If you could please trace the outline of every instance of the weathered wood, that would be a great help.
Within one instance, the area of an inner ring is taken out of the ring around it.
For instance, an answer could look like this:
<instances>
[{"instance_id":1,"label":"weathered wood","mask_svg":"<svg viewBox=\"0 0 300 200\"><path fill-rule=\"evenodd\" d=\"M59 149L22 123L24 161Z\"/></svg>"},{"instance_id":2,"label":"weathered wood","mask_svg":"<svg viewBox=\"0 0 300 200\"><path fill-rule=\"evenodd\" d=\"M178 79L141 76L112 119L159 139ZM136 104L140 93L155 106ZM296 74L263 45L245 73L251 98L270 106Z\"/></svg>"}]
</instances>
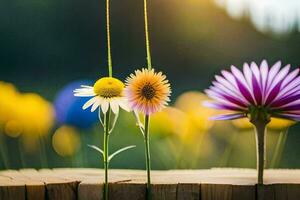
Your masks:
<instances>
[{"instance_id":1,"label":"weathered wood","mask_svg":"<svg viewBox=\"0 0 300 200\"><path fill-rule=\"evenodd\" d=\"M45 187L44 182L36 180L31 179L32 174L34 173L38 174L36 170L32 169L26 169L24 170L17 171L13 174L11 174L11 178L12 177L15 179L21 180L25 182L26 192L26 199L29 200L34 200L45 199ZM23 171L24 173L21 172Z\"/></svg>"},{"instance_id":2,"label":"weathered wood","mask_svg":"<svg viewBox=\"0 0 300 200\"><path fill-rule=\"evenodd\" d=\"M117 183L113 183L109 185L109 197L110 199L127 200L145 200L146 198L146 185L144 184L133 183L127 182L121 182Z\"/></svg>"},{"instance_id":3,"label":"weathered wood","mask_svg":"<svg viewBox=\"0 0 300 200\"><path fill-rule=\"evenodd\" d=\"M83 181L79 184L78 189L78 199L81 200L87 200L85 199L94 200L102 200L103 198L103 184L99 181L94 181L92 180L90 181L86 180L88 181Z\"/></svg>"},{"instance_id":4,"label":"weathered wood","mask_svg":"<svg viewBox=\"0 0 300 200\"><path fill-rule=\"evenodd\" d=\"M77 199L82 200L103 200L103 193L102 195L104 175L103 170L97 169L44 169L38 170L32 169L12 170L0 171L0 200L36 200L41 199L54 200L73 200ZM153 200L252 200L256 200L256 171L248 169L211 169L209 170L181 170L159 171L152 171L152 187L151 194ZM109 194L110 200L142 200L146 199L146 173L142 170L109 170ZM265 170L265 177L264 196L266 200L298 200L300 196L300 170Z\"/></svg>"},{"instance_id":5,"label":"weathered wood","mask_svg":"<svg viewBox=\"0 0 300 200\"><path fill-rule=\"evenodd\" d=\"M183 183L179 183L177 186L177 200L187 200L185 199L194 200L199 200L200 198L200 184L193 184Z\"/></svg>"},{"instance_id":6,"label":"weathered wood","mask_svg":"<svg viewBox=\"0 0 300 200\"><path fill-rule=\"evenodd\" d=\"M20 200L24 200L26 199L25 192L25 183L21 181L16 181L11 178L1 174L0 177L0 200L13 200L17 199Z\"/></svg>"}]
</instances>

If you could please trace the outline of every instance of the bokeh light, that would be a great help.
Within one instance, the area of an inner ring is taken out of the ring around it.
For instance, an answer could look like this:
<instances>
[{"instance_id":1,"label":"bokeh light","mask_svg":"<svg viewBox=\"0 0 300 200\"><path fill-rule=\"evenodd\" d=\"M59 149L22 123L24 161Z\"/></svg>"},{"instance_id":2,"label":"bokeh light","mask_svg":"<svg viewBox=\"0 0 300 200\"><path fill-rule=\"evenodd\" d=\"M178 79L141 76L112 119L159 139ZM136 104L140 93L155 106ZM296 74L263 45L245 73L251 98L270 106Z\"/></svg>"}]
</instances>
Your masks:
<instances>
[{"instance_id":1,"label":"bokeh light","mask_svg":"<svg viewBox=\"0 0 300 200\"><path fill-rule=\"evenodd\" d=\"M62 126L56 130L52 138L52 145L56 153L63 157L68 156L72 156L79 150L80 146L80 138L79 134L76 130L75 128L68 126Z\"/></svg>"},{"instance_id":2,"label":"bokeh light","mask_svg":"<svg viewBox=\"0 0 300 200\"><path fill-rule=\"evenodd\" d=\"M284 34L292 32L294 30L300 31L300 19L299 15L300 9L300 2L297 0L235 0L215 0L216 4L227 10L228 14L232 17L237 19L241 19L245 16L249 18L257 29L262 32L272 32L276 34Z\"/></svg>"},{"instance_id":3,"label":"bokeh light","mask_svg":"<svg viewBox=\"0 0 300 200\"><path fill-rule=\"evenodd\" d=\"M57 123L60 125L65 125L63 124L74 126L78 128L87 129L85 128L90 128L98 121L98 117L97 112L91 112L88 110L83 110L82 107L84 104L89 98L81 98L75 97L73 91L78 88L82 85L89 85L93 84L92 81L86 80L80 80L82 81L78 81L72 82L68 84L59 91L54 101L54 105L55 109Z\"/></svg>"},{"instance_id":4,"label":"bokeh light","mask_svg":"<svg viewBox=\"0 0 300 200\"><path fill-rule=\"evenodd\" d=\"M272 118L270 123L267 125L268 129L279 130L283 130L293 125L296 122L289 120L286 119ZM253 125L250 123L248 118L242 118L244 119L233 120L232 122L237 128L242 129L248 129L253 128Z\"/></svg>"}]
</instances>

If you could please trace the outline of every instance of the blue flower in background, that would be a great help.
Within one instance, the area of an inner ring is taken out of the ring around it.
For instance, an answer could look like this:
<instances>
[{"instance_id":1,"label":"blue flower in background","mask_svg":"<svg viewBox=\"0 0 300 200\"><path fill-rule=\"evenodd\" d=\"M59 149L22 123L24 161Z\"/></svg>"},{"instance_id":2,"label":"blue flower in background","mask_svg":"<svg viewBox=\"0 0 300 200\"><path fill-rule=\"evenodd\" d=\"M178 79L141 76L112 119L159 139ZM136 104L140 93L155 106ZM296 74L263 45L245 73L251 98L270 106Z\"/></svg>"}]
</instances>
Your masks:
<instances>
[{"instance_id":1,"label":"blue flower in background","mask_svg":"<svg viewBox=\"0 0 300 200\"><path fill-rule=\"evenodd\" d=\"M90 112L87 110L83 110L82 107L84 104L89 98L78 98L74 97L74 95L73 90L81 86L82 85L89 85L93 84L93 81L87 80L81 80L79 81L71 82L71 83L67 85L58 93L56 98L54 102L54 104L56 115L56 119L59 125L65 124L75 126L75 127L84 129L89 128L95 123L98 121L97 112Z\"/></svg>"}]
</instances>

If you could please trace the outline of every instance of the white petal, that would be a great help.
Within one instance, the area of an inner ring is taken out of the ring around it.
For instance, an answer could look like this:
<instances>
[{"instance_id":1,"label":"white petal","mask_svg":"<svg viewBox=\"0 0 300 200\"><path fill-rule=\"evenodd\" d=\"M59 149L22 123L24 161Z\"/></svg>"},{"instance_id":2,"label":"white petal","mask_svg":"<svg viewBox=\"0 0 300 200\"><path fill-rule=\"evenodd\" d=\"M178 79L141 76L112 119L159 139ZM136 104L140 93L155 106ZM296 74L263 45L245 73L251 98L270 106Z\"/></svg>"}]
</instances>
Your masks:
<instances>
[{"instance_id":1,"label":"white petal","mask_svg":"<svg viewBox=\"0 0 300 200\"><path fill-rule=\"evenodd\" d=\"M128 102L124 97L123 99L119 99L119 106L123 109L128 112L132 111L131 110L128 104Z\"/></svg>"},{"instance_id":2,"label":"white petal","mask_svg":"<svg viewBox=\"0 0 300 200\"><path fill-rule=\"evenodd\" d=\"M110 102L110 106L111 108L113 113L116 114L119 112L119 107L118 100L113 100Z\"/></svg>"},{"instance_id":3,"label":"white petal","mask_svg":"<svg viewBox=\"0 0 300 200\"><path fill-rule=\"evenodd\" d=\"M83 88L79 89L75 89L74 92L74 96L85 97L95 96L97 94L95 94L93 89L91 88Z\"/></svg>"},{"instance_id":4,"label":"white petal","mask_svg":"<svg viewBox=\"0 0 300 200\"><path fill-rule=\"evenodd\" d=\"M91 93L75 93L74 96L79 97L91 97L96 95L92 93Z\"/></svg>"},{"instance_id":5,"label":"white petal","mask_svg":"<svg viewBox=\"0 0 300 200\"><path fill-rule=\"evenodd\" d=\"M108 111L109 106L109 102L105 99L104 98L101 104L101 108L104 114Z\"/></svg>"},{"instance_id":6,"label":"white petal","mask_svg":"<svg viewBox=\"0 0 300 200\"><path fill-rule=\"evenodd\" d=\"M82 108L84 111L86 109L96 102L98 97L94 97L92 98L85 103Z\"/></svg>"},{"instance_id":7,"label":"white petal","mask_svg":"<svg viewBox=\"0 0 300 200\"><path fill-rule=\"evenodd\" d=\"M93 105L91 109L91 112L94 112L99 106L101 102L102 101L98 98L97 100Z\"/></svg>"},{"instance_id":8,"label":"white petal","mask_svg":"<svg viewBox=\"0 0 300 200\"><path fill-rule=\"evenodd\" d=\"M85 85L81 85L81 87L86 88L94 88L91 86Z\"/></svg>"}]
</instances>

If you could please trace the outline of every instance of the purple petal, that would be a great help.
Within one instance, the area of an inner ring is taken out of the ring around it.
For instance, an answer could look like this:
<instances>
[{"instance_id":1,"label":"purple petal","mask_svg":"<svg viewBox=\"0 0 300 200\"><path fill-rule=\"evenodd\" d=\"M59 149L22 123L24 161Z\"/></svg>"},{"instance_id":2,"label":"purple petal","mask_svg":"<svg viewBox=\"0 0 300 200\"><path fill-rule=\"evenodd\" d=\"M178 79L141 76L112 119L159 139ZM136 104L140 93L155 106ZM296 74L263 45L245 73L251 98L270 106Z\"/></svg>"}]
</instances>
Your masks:
<instances>
[{"instance_id":1,"label":"purple petal","mask_svg":"<svg viewBox=\"0 0 300 200\"><path fill-rule=\"evenodd\" d=\"M262 101L262 90L261 86L260 86L258 81L255 76L252 76L252 86L255 99L258 105L260 105Z\"/></svg>"},{"instance_id":2,"label":"purple petal","mask_svg":"<svg viewBox=\"0 0 300 200\"><path fill-rule=\"evenodd\" d=\"M300 110L300 104L298 101L298 104L296 104L284 107L280 108L284 111L289 111Z\"/></svg>"},{"instance_id":3,"label":"purple petal","mask_svg":"<svg viewBox=\"0 0 300 200\"><path fill-rule=\"evenodd\" d=\"M293 120L296 121L300 121L300 115L294 114L278 114L280 115L276 115L276 117L287 119Z\"/></svg>"},{"instance_id":4,"label":"purple petal","mask_svg":"<svg viewBox=\"0 0 300 200\"><path fill-rule=\"evenodd\" d=\"M212 120L232 120L242 118L246 117L245 116L245 114L243 113L238 113L236 114L231 114L219 115L209 118Z\"/></svg>"},{"instance_id":5,"label":"purple petal","mask_svg":"<svg viewBox=\"0 0 300 200\"><path fill-rule=\"evenodd\" d=\"M300 110L300 99L298 99L290 103L280 106L279 109L285 111L290 110L288 111L293 111Z\"/></svg>"},{"instance_id":6,"label":"purple petal","mask_svg":"<svg viewBox=\"0 0 300 200\"><path fill-rule=\"evenodd\" d=\"M253 74L258 82L261 83L261 80L259 79L261 79L260 72L260 71L256 63L252 62L250 67Z\"/></svg>"},{"instance_id":7,"label":"purple petal","mask_svg":"<svg viewBox=\"0 0 300 200\"><path fill-rule=\"evenodd\" d=\"M238 88L235 77L229 72L225 70L222 70L221 72L225 79L232 85L236 88L238 89Z\"/></svg>"},{"instance_id":8,"label":"purple petal","mask_svg":"<svg viewBox=\"0 0 300 200\"><path fill-rule=\"evenodd\" d=\"M300 94L294 94L290 96L288 96L277 101L275 101L269 106L272 107L280 107L286 104L288 104L292 102L300 99Z\"/></svg>"},{"instance_id":9,"label":"purple petal","mask_svg":"<svg viewBox=\"0 0 300 200\"><path fill-rule=\"evenodd\" d=\"M216 87L212 86L214 87L210 87L211 92L212 91L225 100L226 100L232 103L243 107L247 107L247 104L242 101L241 102L241 98L236 97L233 95L228 94L226 91L222 91L220 88Z\"/></svg>"},{"instance_id":10,"label":"purple petal","mask_svg":"<svg viewBox=\"0 0 300 200\"><path fill-rule=\"evenodd\" d=\"M269 96L268 94L265 102L266 105L267 103L267 105L274 101L275 97L276 98L280 91L281 86L281 82L278 84L271 90Z\"/></svg>"},{"instance_id":11,"label":"purple petal","mask_svg":"<svg viewBox=\"0 0 300 200\"><path fill-rule=\"evenodd\" d=\"M207 89L209 90L205 90L205 92L210 98L214 99L218 102L222 104L228 105L235 108L235 109L239 109L240 110L244 108L240 106L236 104L235 104L232 102L228 100L224 97L218 93L212 90L213 89Z\"/></svg>"},{"instance_id":12,"label":"purple petal","mask_svg":"<svg viewBox=\"0 0 300 200\"><path fill-rule=\"evenodd\" d=\"M266 88L267 83L267 79L269 70L268 65L266 61L267 60L263 60L260 66L261 82L262 89L263 93L263 97L265 93L264 92Z\"/></svg>"},{"instance_id":13,"label":"purple petal","mask_svg":"<svg viewBox=\"0 0 300 200\"><path fill-rule=\"evenodd\" d=\"M266 85L267 91L270 86L274 78L277 74L281 66L281 61L279 61L275 63L271 68L268 74L267 83L267 87Z\"/></svg>"},{"instance_id":14,"label":"purple petal","mask_svg":"<svg viewBox=\"0 0 300 200\"><path fill-rule=\"evenodd\" d=\"M299 68L296 69L287 75L283 82L282 83L282 87L284 87L293 81L299 73Z\"/></svg>"},{"instance_id":15,"label":"purple petal","mask_svg":"<svg viewBox=\"0 0 300 200\"><path fill-rule=\"evenodd\" d=\"M299 79L299 83L297 86L296 84L292 86L294 87L286 87L280 91L276 98L275 97L274 101L276 100L280 100L289 96L294 95L294 94L299 92L300 90L300 77L296 78Z\"/></svg>"},{"instance_id":16,"label":"purple petal","mask_svg":"<svg viewBox=\"0 0 300 200\"><path fill-rule=\"evenodd\" d=\"M237 99L238 99L246 105L249 102L243 98L244 97L240 95L242 94L237 94L225 87L221 84L219 82L215 82L214 80L213 85L216 86L214 87L218 89L217 91L221 92L220 93L229 95Z\"/></svg>"},{"instance_id":17,"label":"purple petal","mask_svg":"<svg viewBox=\"0 0 300 200\"><path fill-rule=\"evenodd\" d=\"M251 94L245 85L244 85L237 79L236 78L236 82L241 93L250 103L254 104L254 99L253 99Z\"/></svg>"},{"instance_id":18,"label":"purple petal","mask_svg":"<svg viewBox=\"0 0 300 200\"><path fill-rule=\"evenodd\" d=\"M243 110L229 105L228 105L215 102L209 102L205 101L207 102L203 102L203 105L207 107L216 109L225 110L241 111Z\"/></svg>"},{"instance_id":19,"label":"purple petal","mask_svg":"<svg viewBox=\"0 0 300 200\"><path fill-rule=\"evenodd\" d=\"M290 65L288 65L282 69L275 77L273 81L268 89L266 96L267 99L265 103L268 104L275 100L276 96L278 95L281 88L281 84L282 84L284 78L285 78L289 71L290 67Z\"/></svg>"},{"instance_id":20,"label":"purple petal","mask_svg":"<svg viewBox=\"0 0 300 200\"><path fill-rule=\"evenodd\" d=\"M249 63L244 63L243 66L243 70L244 76L247 82L250 87L251 90L252 88L252 72L248 64Z\"/></svg>"},{"instance_id":21,"label":"purple petal","mask_svg":"<svg viewBox=\"0 0 300 200\"><path fill-rule=\"evenodd\" d=\"M248 104L249 102L244 98L240 92L237 87L234 86L225 79L224 78L220 76L216 76L216 80L218 81L213 81L213 85L214 85L220 89L221 90L225 92L223 93L229 94L241 100L244 104Z\"/></svg>"},{"instance_id":22,"label":"purple petal","mask_svg":"<svg viewBox=\"0 0 300 200\"><path fill-rule=\"evenodd\" d=\"M280 69L280 71L274 78L272 83L271 84L269 88L269 90L271 90L280 82L286 77L290 69L290 65L285 66L281 71Z\"/></svg>"}]
</instances>

